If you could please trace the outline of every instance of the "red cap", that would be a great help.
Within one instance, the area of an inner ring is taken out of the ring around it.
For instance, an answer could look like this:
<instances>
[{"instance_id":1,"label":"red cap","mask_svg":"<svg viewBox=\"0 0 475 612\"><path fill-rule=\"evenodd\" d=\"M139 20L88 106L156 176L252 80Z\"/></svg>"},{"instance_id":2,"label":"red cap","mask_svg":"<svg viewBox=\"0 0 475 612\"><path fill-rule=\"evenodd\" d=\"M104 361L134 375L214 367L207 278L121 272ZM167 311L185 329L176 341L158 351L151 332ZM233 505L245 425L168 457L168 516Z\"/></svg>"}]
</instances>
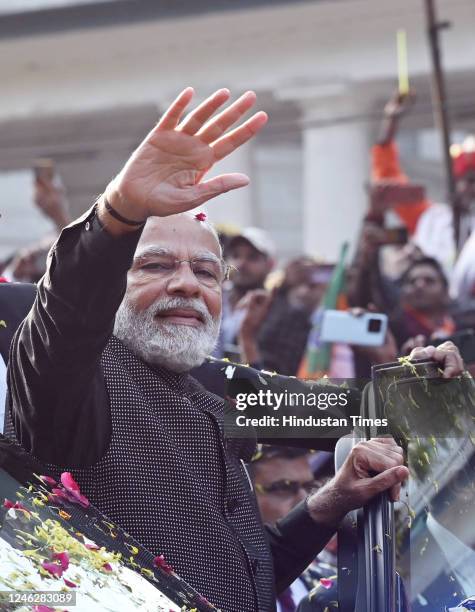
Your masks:
<instances>
[{"instance_id":1,"label":"red cap","mask_svg":"<svg viewBox=\"0 0 475 612\"><path fill-rule=\"evenodd\" d=\"M453 158L453 171L455 178L460 178L466 174L471 171L475 173L475 151L462 151L461 153Z\"/></svg>"}]
</instances>

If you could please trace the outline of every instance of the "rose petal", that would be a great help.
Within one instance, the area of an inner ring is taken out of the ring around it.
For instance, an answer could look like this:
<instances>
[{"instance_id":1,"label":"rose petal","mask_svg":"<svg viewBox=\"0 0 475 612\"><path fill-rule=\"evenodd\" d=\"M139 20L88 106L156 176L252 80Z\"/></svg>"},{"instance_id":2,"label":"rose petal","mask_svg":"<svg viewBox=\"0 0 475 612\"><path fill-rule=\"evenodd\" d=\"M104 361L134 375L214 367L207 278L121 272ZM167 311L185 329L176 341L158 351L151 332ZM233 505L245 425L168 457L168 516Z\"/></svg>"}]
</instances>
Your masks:
<instances>
[{"instance_id":1,"label":"rose petal","mask_svg":"<svg viewBox=\"0 0 475 612\"><path fill-rule=\"evenodd\" d=\"M78 503L85 508L87 508L88 507L90 503L88 499L83 495L78 492L71 492L73 498L75 503Z\"/></svg>"},{"instance_id":2,"label":"rose petal","mask_svg":"<svg viewBox=\"0 0 475 612\"><path fill-rule=\"evenodd\" d=\"M329 589L332 587L333 583L332 579L322 578L320 580L321 587L322 585L325 589Z\"/></svg>"},{"instance_id":3,"label":"rose petal","mask_svg":"<svg viewBox=\"0 0 475 612\"><path fill-rule=\"evenodd\" d=\"M102 568L105 570L110 572L114 570L113 569L112 566L108 563L104 563L106 564L103 564Z\"/></svg>"},{"instance_id":4,"label":"rose petal","mask_svg":"<svg viewBox=\"0 0 475 612\"><path fill-rule=\"evenodd\" d=\"M69 499L64 489L57 488L53 488L52 490L52 494L54 497L58 497L61 499L68 501Z\"/></svg>"},{"instance_id":5,"label":"rose petal","mask_svg":"<svg viewBox=\"0 0 475 612\"><path fill-rule=\"evenodd\" d=\"M63 472L61 475L61 482L63 485L68 491L75 492L79 493L80 491L79 485L77 484L72 475L70 472Z\"/></svg>"},{"instance_id":6,"label":"rose petal","mask_svg":"<svg viewBox=\"0 0 475 612\"><path fill-rule=\"evenodd\" d=\"M89 506L89 500L84 496L78 492L66 489L53 488L52 490L53 494L59 497L60 499L68 501L72 503L78 503L85 508Z\"/></svg>"},{"instance_id":7,"label":"rose petal","mask_svg":"<svg viewBox=\"0 0 475 612\"><path fill-rule=\"evenodd\" d=\"M15 504L10 500L6 498L5 499L3 504L3 508L4 507L8 509L15 508Z\"/></svg>"},{"instance_id":8,"label":"rose petal","mask_svg":"<svg viewBox=\"0 0 475 612\"><path fill-rule=\"evenodd\" d=\"M200 212L194 215L197 220L202 222L206 220L206 215L204 212Z\"/></svg>"},{"instance_id":9,"label":"rose petal","mask_svg":"<svg viewBox=\"0 0 475 612\"><path fill-rule=\"evenodd\" d=\"M35 605L33 608L33 612L54 612L54 609L51 608L47 606L41 605Z\"/></svg>"},{"instance_id":10,"label":"rose petal","mask_svg":"<svg viewBox=\"0 0 475 612\"><path fill-rule=\"evenodd\" d=\"M44 475L41 475L40 478L44 483L52 487L57 485L57 483L52 477Z\"/></svg>"},{"instance_id":11,"label":"rose petal","mask_svg":"<svg viewBox=\"0 0 475 612\"><path fill-rule=\"evenodd\" d=\"M29 513L29 511L21 502L17 501L14 505L13 507L16 509L21 510L27 513Z\"/></svg>"},{"instance_id":12,"label":"rose petal","mask_svg":"<svg viewBox=\"0 0 475 612\"><path fill-rule=\"evenodd\" d=\"M97 544L93 543L92 544L88 543L86 543L85 546L88 550L99 550L100 548Z\"/></svg>"},{"instance_id":13,"label":"rose petal","mask_svg":"<svg viewBox=\"0 0 475 612\"><path fill-rule=\"evenodd\" d=\"M52 491L53 494L56 498L56 500L53 497L53 501L67 501L68 502L75 503L77 502L76 497L75 497L67 490L63 488L53 488Z\"/></svg>"},{"instance_id":14,"label":"rose petal","mask_svg":"<svg viewBox=\"0 0 475 612\"><path fill-rule=\"evenodd\" d=\"M154 566L161 569L167 573L171 573L174 572L173 568L167 563L163 555L164 554L157 556L156 556L153 561Z\"/></svg>"},{"instance_id":15,"label":"rose petal","mask_svg":"<svg viewBox=\"0 0 475 612\"><path fill-rule=\"evenodd\" d=\"M47 571L54 576L61 577L63 573L63 570L61 566L55 562L43 561L41 565Z\"/></svg>"},{"instance_id":16,"label":"rose petal","mask_svg":"<svg viewBox=\"0 0 475 612\"><path fill-rule=\"evenodd\" d=\"M68 554L65 550L64 552L58 553L54 553L52 556L53 559L59 561L61 566L62 570L65 571L68 569L69 565L69 556Z\"/></svg>"},{"instance_id":17,"label":"rose petal","mask_svg":"<svg viewBox=\"0 0 475 612\"><path fill-rule=\"evenodd\" d=\"M71 588L76 588L77 586L77 584L65 578L63 578L65 585Z\"/></svg>"}]
</instances>

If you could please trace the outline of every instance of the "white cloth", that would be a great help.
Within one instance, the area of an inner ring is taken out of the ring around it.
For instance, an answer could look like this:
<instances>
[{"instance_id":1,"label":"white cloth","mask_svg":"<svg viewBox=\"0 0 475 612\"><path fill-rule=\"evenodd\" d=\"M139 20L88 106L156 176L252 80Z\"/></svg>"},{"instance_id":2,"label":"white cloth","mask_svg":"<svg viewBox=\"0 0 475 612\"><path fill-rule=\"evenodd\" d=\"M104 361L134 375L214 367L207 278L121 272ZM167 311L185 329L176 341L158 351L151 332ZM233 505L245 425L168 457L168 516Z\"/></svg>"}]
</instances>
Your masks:
<instances>
[{"instance_id":1,"label":"white cloth","mask_svg":"<svg viewBox=\"0 0 475 612\"><path fill-rule=\"evenodd\" d=\"M456 252L454 237L452 208L446 204L432 204L420 217L417 224L416 230L412 238L412 242L422 250L425 255L435 258L441 265L449 279L455 262Z\"/></svg>"},{"instance_id":2,"label":"white cloth","mask_svg":"<svg viewBox=\"0 0 475 612\"><path fill-rule=\"evenodd\" d=\"M474 299L475 295L475 232L472 232L462 249L454 268L450 288L451 296L463 303Z\"/></svg>"}]
</instances>

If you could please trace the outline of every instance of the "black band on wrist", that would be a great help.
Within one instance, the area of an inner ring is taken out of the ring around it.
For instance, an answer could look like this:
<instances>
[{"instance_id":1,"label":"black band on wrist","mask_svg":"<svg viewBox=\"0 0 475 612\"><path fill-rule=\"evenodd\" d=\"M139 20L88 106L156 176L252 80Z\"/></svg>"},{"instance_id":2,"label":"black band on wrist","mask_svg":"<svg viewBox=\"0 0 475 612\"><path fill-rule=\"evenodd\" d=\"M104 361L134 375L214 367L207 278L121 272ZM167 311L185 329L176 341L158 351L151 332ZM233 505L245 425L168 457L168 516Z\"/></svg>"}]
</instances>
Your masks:
<instances>
[{"instance_id":1,"label":"black band on wrist","mask_svg":"<svg viewBox=\"0 0 475 612\"><path fill-rule=\"evenodd\" d=\"M123 223L128 225L137 227L145 225L145 221L135 221L125 218L112 207L105 197L103 199L107 212L113 217L117 220Z\"/></svg>"}]
</instances>

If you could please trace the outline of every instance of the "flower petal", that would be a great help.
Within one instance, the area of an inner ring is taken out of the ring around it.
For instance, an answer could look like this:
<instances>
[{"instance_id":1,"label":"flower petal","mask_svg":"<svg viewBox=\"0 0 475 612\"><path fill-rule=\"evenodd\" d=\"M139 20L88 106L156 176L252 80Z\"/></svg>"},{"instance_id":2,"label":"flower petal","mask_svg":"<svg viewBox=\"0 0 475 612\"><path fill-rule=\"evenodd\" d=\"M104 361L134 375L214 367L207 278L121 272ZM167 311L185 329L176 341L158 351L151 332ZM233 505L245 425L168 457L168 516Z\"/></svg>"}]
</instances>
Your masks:
<instances>
[{"instance_id":1,"label":"flower petal","mask_svg":"<svg viewBox=\"0 0 475 612\"><path fill-rule=\"evenodd\" d=\"M70 472L63 472L61 475L61 482L65 488L66 489L72 492L76 492L79 493L80 491L79 485L77 483Z\"/></svg>"},{"instance_id":2,"label":"flower petal","mask_svg":"<svg viewBox=\"0 0 475 612\"><path fill-rule=\"evenodd\" d=\"M61 475L61 482L64 487L66 495L70 501L74 503L78 503L85 508L89 506L89 500L85 496L81 494L80 489L78 483L74 479L70 472L63 472Z\"/></svg>"},{"instance_id":3,"label":"flower petal","mask_svg":"<svg viewBox=\"0 0 475 612\"><path fill-rule=\"evenodd\" d=\"M102 567L103 569L109 572L112 572L113 570L112 566L108 563L104 563Z\"/></svg>"},{"instance_id":4,"label":"flower petal","mask_svg":"<svg viewBox=\"0 0 475 612\"><path fill-rule=\"evenodd\" d=\"M53 488L52 491L53 501L54 499L54 497L59 497L60 499L68 501L69 499L67 495L65 490L61 488Z\"/></svg>"},{"instance_id":5,"label":"flower petal","mask_svg":"<svg viewBox=\"0 0 475 612\"><path fill-rule=\"evenodd\" d=\"M58 560L60 564L63 571L67 570L69 566L69 557L68 553L66 551L59 553L55 553L51 556L54 560Z\"/></svg>"},{"instance_id":6,"label":"flower petal","mask_svg":"<svg viewBox=\"0 0 475 612\"><path fill-rule=\"evenodd\" d=\"M41 565L47 571L52 575L57 577L61 577L63 573L63 570L61 566L55 562L43 561Z\"/></svg>"},{"instance_id":7,"label":"flower petal","mask_svg":"<svg viewBox=\"0 0 475 612\"><path fill-rule=\"evenodd\" d=\"M74 499L75 503L79 503L82 507L87 508L90 504L89 500L83 495L78 492L71 492Z\"/></svg>"},{"instance_id":8,"label":"flower petal","mask_svg":"<svg viewBox=\"0 0 475 612\"><path fill-rule=\"evenodd\" d=\"M13 507L16 509L21 510L27 513L29 513L29 511L21 502L17 501L16 501Z\"/></svg>"},{"instance_id":9,"label":"flower petal","mask_svg":"<svg viewBox=\"0 0 475 612\"><path fill-rule=\"evenodd\" d=\"M76 588L77 586L77 584L65 578L63 578L65 585L71 588Z\"/></svg>"},{"instance_id":10,"label":"flower petal","mask_svg":"<svg viewBox=\"0 0 475 612\"><path fill-rule=\"evenodd\" d=\"M194 215L197 220L202 222L206 220L206 215L204 212L200 212Z\"/></svg>"},{"instance_id":11,"label":"flower petal","mask_svg":"<svg viewBox=\"0 0 475 612\"><path fill-rule=\"evenodd\" d=\"M324 587L326 589L330 589L333 585L333 580L325 578L321 578L320 581L320 585Z\"/></svg>"},{"instance_id":12,"label":"flower petal","mask_svg":"<svg viewBox=\"0 0 475 612\"><path fill-rule=\"evenodd\" d=\"M52 487L57 485L57 483L52 477L45 475L41 475L40 478L44 483Z\"/></svg>"},{"instance_id":13,"label":"flower petal","mask_svg":"<svg viewBox=\"0 0 475 612\"><path fill-rule=\"evenodd\" d=\"M15 504L10 500L6 498L4 500L3 507L5 507L7 509L15 508Z\"/></svg>"},{"instance_id":14,"label":"flower petal","mask_svg":"<svg viewBox=\"0 0 475 612\"><path fill-rule=\"evenodd\" d=\"M174 572L173 568L167 563L163 555L164 554L157 556L156 556L153 561L154 566L160 569L161 569L167 573L171 573Z\"/></svg>"}]
</instances>

